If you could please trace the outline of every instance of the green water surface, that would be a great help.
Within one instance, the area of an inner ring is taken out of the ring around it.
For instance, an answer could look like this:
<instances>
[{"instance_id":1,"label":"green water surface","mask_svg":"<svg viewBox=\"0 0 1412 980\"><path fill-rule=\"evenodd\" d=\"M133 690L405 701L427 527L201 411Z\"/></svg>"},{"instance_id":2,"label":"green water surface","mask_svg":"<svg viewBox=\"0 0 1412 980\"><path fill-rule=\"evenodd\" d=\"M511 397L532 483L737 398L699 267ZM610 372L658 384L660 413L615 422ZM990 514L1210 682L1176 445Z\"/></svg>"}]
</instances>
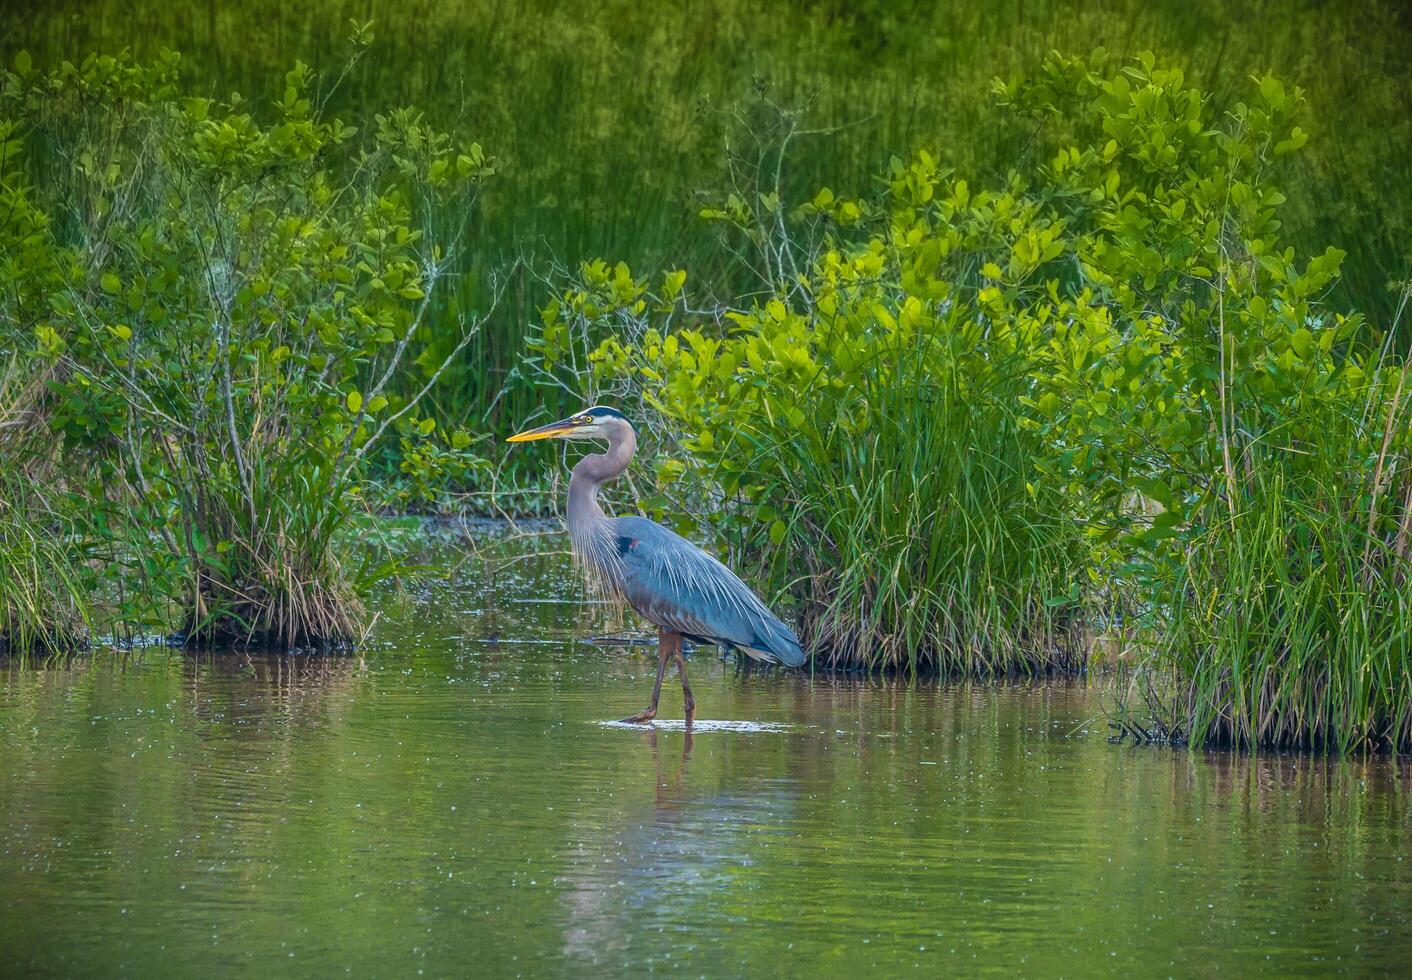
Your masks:
<instances>
[{"instance_id":1,"label":"green water surface","mask_svg":"<svg viewBox=\"0 0 1412 980\"><path fill-rule=\"evenodd\" d=\"M502 546L489 566L474 560L386 602L373 641L360 657L193 655L159 649L47 667L0 667L0 975L206 976L796 975L1253 975L1401 973L1412 960L1409 768L1396 760L1206 754L1108 744L1098 687L1084 681L948 685L742 672L706 647L689 657L700 720L763 723L763 730L637 730L601 724L642 708L652 677L651 650L585 642L615 624L605 608L582 603L561 555L518 556ZM680 719L680 692L668 681L661 719ZM435 560L449 568L459 551L443 546Z\"/></svg>"}]
</instances>

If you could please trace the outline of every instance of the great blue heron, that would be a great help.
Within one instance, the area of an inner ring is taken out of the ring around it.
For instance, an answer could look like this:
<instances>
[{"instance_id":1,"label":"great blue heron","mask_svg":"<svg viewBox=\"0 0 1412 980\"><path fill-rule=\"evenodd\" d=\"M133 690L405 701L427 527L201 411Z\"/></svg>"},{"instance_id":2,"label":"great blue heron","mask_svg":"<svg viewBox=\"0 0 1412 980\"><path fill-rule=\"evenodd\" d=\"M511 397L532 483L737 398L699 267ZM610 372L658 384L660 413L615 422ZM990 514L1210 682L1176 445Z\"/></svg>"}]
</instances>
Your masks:
<instances>
[{"instance_id":1,"label":"great blue heron","mask_svg":"<svg viewBox=\"0 0 1412 980\"><path fill-rule=\"evenodd\" d=\"M692 721L695 707L681 650L682 638L741 650L753 659L797 667L806 659L796 635L728 568L684 538L648 519L636 516L608 518L596 498L600 487L625 472L637 446L633 423L615 409L595 405L566 419L513 435L508 442L524 442L549 438L606 441L607 453L586 456L574 467L569 485L567 519L573 552L578 562L596 575L607 593L621 597L659 630L659 661L650 704L644 711L623 721L641 723L655 718L667 661L675 658L682 685L686 720Z\"/></svg>"}]
</instances>

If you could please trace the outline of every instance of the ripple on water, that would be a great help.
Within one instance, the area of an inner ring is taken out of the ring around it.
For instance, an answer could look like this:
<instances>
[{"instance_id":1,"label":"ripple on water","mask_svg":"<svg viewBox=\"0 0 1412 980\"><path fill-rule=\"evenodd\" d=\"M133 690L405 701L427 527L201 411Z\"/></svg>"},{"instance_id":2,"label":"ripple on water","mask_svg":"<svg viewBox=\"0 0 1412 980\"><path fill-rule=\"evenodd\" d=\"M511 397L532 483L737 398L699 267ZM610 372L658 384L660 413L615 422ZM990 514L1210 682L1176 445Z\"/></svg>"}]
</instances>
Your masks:
<instances>
[{"instance_id":1,"label":"ripple on water","mask_svg":"<svg viewBox=\"0 0 1412 980\"><path fill-rule=\"evenodd\" d=\"M688 729L694 734L713 732L726 732L750 734L768 734L804 731L802 726L780 723L722 719L718 720L695 720ZM684 719L666 719L643 723L637 723L618 720L608 720L597 722L601 727L625 729L639 731L655 729L666 731L687 731L688 726Z\"/></svg>"}]
</instances>

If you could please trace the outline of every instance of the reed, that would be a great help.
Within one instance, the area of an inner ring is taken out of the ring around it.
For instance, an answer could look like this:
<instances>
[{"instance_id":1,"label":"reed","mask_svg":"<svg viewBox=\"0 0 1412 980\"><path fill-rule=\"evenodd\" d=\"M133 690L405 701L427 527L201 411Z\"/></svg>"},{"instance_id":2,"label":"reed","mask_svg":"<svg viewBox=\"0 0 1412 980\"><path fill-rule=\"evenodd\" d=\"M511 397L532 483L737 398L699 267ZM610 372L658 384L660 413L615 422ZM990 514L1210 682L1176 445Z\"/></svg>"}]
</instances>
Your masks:
<instances>
[{"instance_id":1,"label":"reed","mask_svg":"<svg viewBox=\"0 0 1412 980\"><path fill-rule=\"evenodd\" d=\"M753 445L760 497L779 503L785 530L776 547L760 539L744 550L772 557L770 578L798 595L805 640L821 666L984 675L1082 669L1085 662L1081 609L1075 600L1087 550L1075 524L1058 518L1063 510L1059 492L1033 483L1040 446L1015 413L1027 384L1023 358L995 354L985 362L959 350L963 337L953 335L938 343L887 350L855 375L849 401L856 415L806 392L796 414L753 425L745 441Z\"/></svg>"},{"instance_id":2,"label":"reed","mask_svg":"<svg viewBox=\"0 0 1412 980\"><path fill-rule=\"evenodd\" d=\"M44 491L52 476L53 446L44 437L40 418L43 378L24 377L13 360L0 369L0 487L0 656L24 657L62 653L76 649L88 641L91 585L82 572L82 534L74 508L65 506L65 497Z\"/></svg>"},{"instance_id":3,"label":"reed","mask_svg":"<svg viewBox=\"0 0 1412 980\"><path fill-rule=\"evenodd\" d=\"M80 648L87 640L90 616L88 590L74 562L73 531L59 514L27 512L20 490L8 476L0 487L0 656L23 657L61 653Z\"/></svg>"},{"instance_id":4,"label":"reed","mask_svg":"<svg viewBox=\"0 0 1412 980\"><path fill-rule=\"evenodd\" d=\"M1157 584L1153 599L1169 612L1148 659L1141 711L1134 704L1122 724L1131 734L1197 744L1339 749L1412 748L1412 559L1412 467L1405 434L1412 423L1406 369L1384 371L1360 398L1308 400L1278 427L1241 448L1234 506L1218 498L1194 517L1192 534L1170 576Z\"/></svg>"}]
</instances>

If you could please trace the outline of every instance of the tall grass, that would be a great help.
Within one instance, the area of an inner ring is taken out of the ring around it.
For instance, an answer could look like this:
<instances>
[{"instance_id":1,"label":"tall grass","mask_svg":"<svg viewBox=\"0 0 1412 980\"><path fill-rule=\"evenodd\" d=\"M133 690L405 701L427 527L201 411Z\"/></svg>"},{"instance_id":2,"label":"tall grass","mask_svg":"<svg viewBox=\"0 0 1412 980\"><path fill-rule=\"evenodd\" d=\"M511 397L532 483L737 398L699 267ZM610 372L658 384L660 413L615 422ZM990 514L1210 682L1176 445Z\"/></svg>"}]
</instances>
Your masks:
<instances>
[{"instance_id":1,"label":"tall grass","mask_svg":"<svg viewBox=\"0 0 1412 980\"><path fill-rule=\"evenodd\" d=\"M0 656L25 656L58 653L74 649L86 642L90 610L87 586L79 574L74 559L72 530L62 516L51 513L30 513L26 508L23 494L13 477L0 477Z\"/></svg>"},{"instance_id":2,"label":"tall grass","mask_svg":"<svg viewBox=\"0 0 1412 980\"><path fill-rule=\"evenodd\" d=\"M1181 559L1153 595L1166 614L1141 682L1149 718L1141 719L1134 705L1120 724L1135 734L1197 744L1349 749L1364 747L1412 748L1412 467L1406 436L1412 421L1404 370L1388 371L1371 385L1366 403L1308 400L1291 419L1242 448L1234 502L1214 498L1195 519Z\"/></svg>"},{"instance_id":3,"label":"tall grass","mask_svg":"<svg viewBox=\"0 0 1412 980\"><path fill-rule=\"evenodd\" d=\"M45 438L39 420L43 378L22 377L15 361L0 366L0 656L29 656L69 651L85 643L90 619L90 586L81 573L79 521L60 495L45 492L55 477L51 468L53 446Z\"/></svg>"},{"instance_id":4,"label":"tall grass","mask_svg":"<svg viewBox=\"0 0 1412 980\"><path fill-rule=\"evenodd\" d=\"M715 247L713 232L690 220L698 187L715 184L721 139L734 129L730 110L760 80L780 103L809 107L810 127L837 132L804 138L783 190L796 201L823 185L851 194L867 192L887 155L926 143L978 179L1022 165L1031 133L996 113L987 92L991 78L1028 71L1050 48L1078 52L1100 44L1123 56L1148 48L1226 107L1243 96L1249 74L1271 70L1310 93L1312 149L1288 182L1287 231L1300 253L1335 244L1350 252L1334 301L1387 322L1387 280L1406 276L1412 251L1412 36L1403 6L1392 2L1234 5L1212 0L1037 0L1000 7L969 2L808 5L715 0L683 6L601 3L392 0L221 3L208 0L23 0L9 5L0 54L28 47L41 63L129 46L144 56L165 45L184 52L184 71L196 89L268 98L270 85L299 57L330 78L338 75L349 18L374 19L378 41L328 105L334 113L415 103L442 126L463 128L503 162L469 260L480 274L525 249L574 267L583 258L624 259L635 268L687 267L720 295L737 294L750 278ZM525 274L494 327L473 340L435 397L435 412L448 421L507 426L555 396L514 380L525 326L533 321L546 290ZM474 273L429 317L428 340L450 313L482 306L483 281Z\"/></svg>"},{"instance_id":5,"label":"tall grass","mask_svg":"<svg viewBox=\"0 0 1412 980\"><path fill-rule=\"evenodd\" d=\"M1075 601L1086 549L1075 525L1062 519L1057 489L1034 485L1036 444L1015 413L1027 379L1020 357L998 357L981 376L961 376L978 362L963 364L946 349L926 346L887 350L883 363L855 374L854 417L832 415L833 406L804 394L799 427L784 420L753 435L764 498L784 503L787 545L759 549L790 566L775 568L775 581L793 581L801 598L805 642L824 665L868 669L901 668L967 675L1081 669L1085 662L1081 616Z\"/></svg>"}]
</instances>

